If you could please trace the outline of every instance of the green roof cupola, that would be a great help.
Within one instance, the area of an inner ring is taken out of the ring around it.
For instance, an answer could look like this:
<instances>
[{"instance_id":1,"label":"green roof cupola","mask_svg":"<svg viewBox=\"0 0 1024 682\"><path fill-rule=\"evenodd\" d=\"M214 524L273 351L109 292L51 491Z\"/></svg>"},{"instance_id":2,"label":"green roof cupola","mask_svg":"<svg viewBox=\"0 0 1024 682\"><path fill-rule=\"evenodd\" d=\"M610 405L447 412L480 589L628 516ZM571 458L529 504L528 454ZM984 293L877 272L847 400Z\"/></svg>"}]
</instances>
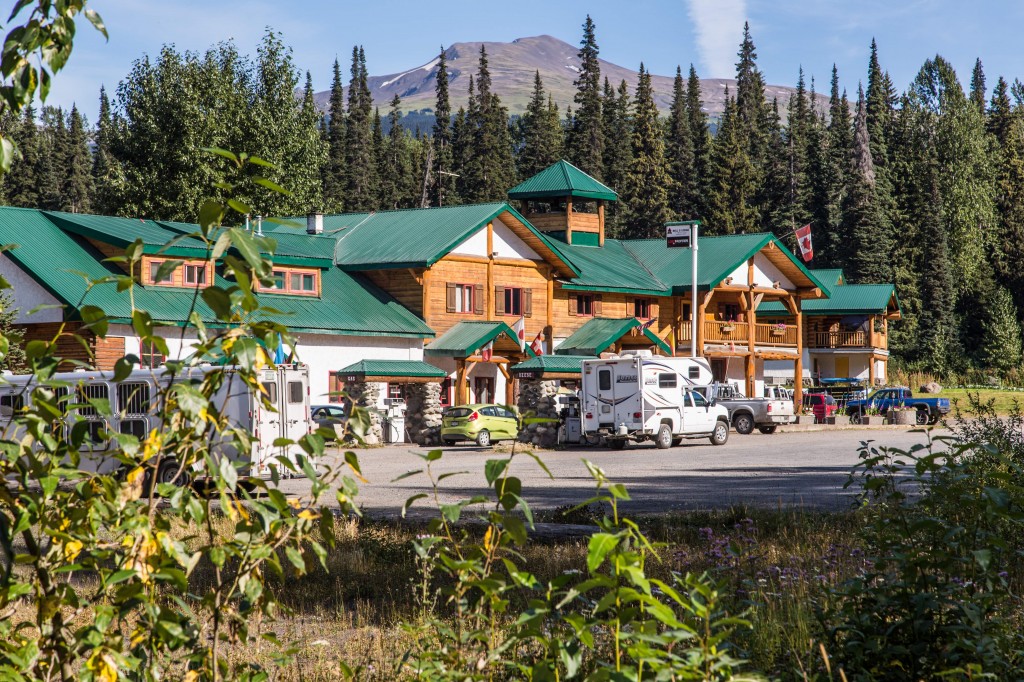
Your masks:
<instances>
[{"instance_id":1,"label":"green roof cupola","mask_svg":"<svg viewBox=\"0 0 1024 682\"><path fill-rule=\"evenodd\" d=\"M590 246L603 246L605 237L605 202L618 200L616 192L586 173L564 160L560 160L510 190L508 194L509 199L519 202L521 213L538 229L571 244Z\"/></svg>"}]
</instances>

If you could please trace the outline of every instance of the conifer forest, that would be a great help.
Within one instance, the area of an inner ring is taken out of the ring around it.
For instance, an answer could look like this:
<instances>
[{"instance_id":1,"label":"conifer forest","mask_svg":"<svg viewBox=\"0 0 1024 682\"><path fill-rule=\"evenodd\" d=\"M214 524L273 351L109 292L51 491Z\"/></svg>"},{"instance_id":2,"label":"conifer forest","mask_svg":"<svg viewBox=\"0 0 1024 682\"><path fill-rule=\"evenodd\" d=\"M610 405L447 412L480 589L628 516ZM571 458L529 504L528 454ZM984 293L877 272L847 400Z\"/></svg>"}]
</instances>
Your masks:
<instances>
[{"instance_id":1,"label":"conifer forest","mask_svg":"<svg viewBox=\"0 0 1024 682\"><path fill-rule=\"evenodd\" d=\"M616 190L621 198L607 213L612 237L663 238L665 221L700 219L707 235L771 231L793 245L792 230L810 223L814 241L813 268L842 268L851 283L895 282L904 318L893 325L890 347L897 367L950 375L1021 380L1024 291L1024 83L1008 74L985 74L981 60L964 80L941 55L926 60L911 83L901 90L886 72L881 46L865 46L865 73L839 74L833 66L830 83L808 82L801 70L789 102L769 101L749 28L738 46L734 84L721 117L711 121L702 107L701 81L694 67L677 69L670 111L658 111L643 63L636 89L601 76L597 28L588 17L584 24L574 106L560 112L537 73L532 98L524 115L511 117L492 87L487 54L481 47L477 69L468 82L469 106L453 111L443 48L439 56L433 127L408 130L397 95L385 111L374 105L368 85L367 57L362 47L352 48L350 65L335 62L327 112L314 105L311 75L301 73L281 35L268 30L254 56L241 55L232 43L221 43L200 54L164 47L157 55L140 57L114 91L100 90L99 119L90 125L79 112L46 107L0 121L3 133L16 141L21 154L0 188L0 201L13 206L190 221L215 177L215 164L200 148L242 149L273 162L290 193L242 197L265 215L303 215L310 211L359 212L504 200L508 189L562 157Z\"/></svg>"}]
</instances>

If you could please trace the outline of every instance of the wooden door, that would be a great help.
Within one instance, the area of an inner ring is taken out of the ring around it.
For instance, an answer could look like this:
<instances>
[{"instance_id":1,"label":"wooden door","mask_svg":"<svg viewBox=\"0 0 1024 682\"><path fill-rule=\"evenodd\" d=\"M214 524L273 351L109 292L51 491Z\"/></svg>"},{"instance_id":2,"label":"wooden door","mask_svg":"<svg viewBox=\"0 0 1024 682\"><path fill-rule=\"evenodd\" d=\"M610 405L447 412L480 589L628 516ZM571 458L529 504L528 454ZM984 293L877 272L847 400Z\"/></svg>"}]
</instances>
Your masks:
<instances>
[{"instance_id":1,"label":"wooden door","mask_svg":"<svg viewBox=\"0 0 1024 682\"><path fill-rule=\"evenodd\" d=\"M850 359L846 356L835 356L835 378L845 378L850 376Z\"/></svg>"},{"instance_id":2,"label":"wooden door","mask_svg":"<svg viewBox=\"0 0 1024 682\"><path fill-rule=\"evenodd\" d=\"M476 377L474 383L474 388L475 402L480 403L493 403L495 398L494 394L495 390L495 381L493 377Z\"/></svg>"}]
</instances>

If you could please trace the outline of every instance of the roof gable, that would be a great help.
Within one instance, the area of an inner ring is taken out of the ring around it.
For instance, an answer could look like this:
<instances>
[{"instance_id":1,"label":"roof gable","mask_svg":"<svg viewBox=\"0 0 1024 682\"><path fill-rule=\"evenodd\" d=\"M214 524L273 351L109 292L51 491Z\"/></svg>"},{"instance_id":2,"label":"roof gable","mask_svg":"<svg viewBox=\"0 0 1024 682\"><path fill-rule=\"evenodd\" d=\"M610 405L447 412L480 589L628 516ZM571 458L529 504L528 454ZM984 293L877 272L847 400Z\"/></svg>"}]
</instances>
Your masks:
<instances>
[{"instance_id":1,"label":"roof gable","mask_svg":"<svg viewBox=\"0 0 1024 682\"><path fill-rule=\"evenodd\" d=\"M516 334L507 323L499 321L464 321L458 323L442 335L430 343L424 350L424 354L428 356L443 356L461 358L470 357L479 351L485 346L503 336L518 345L519 341ZM525 353L532 358L535 354L530 345L525 345Z\"/></svg>"},{"instance_id":2,"label":"roof gable","mask_svg":"<svg viewBox=\"0 0 1024 682\"><path fill-rule=\"evenodd\" d=\"M510 190L508 194L510 199L522 199L571 196L583 198L615 201L618 197L615 191L565 160L560 160Z\"/></svg>"},{"instance_id":3,"label":"roof gable","mask_svg":"<svg viewBox=\"0 0 1024 682\"><path fill-rule=\"evenodd\" d=\"M596 356L603 352L624 336L643 326L636 318L595 318L590 320L559 345L555 352L559 355L583 355ZM670 355L672 351L665 342L648 328L644 328L642 334L650 343L657 346Z\"/></svg>"}]
</instances>

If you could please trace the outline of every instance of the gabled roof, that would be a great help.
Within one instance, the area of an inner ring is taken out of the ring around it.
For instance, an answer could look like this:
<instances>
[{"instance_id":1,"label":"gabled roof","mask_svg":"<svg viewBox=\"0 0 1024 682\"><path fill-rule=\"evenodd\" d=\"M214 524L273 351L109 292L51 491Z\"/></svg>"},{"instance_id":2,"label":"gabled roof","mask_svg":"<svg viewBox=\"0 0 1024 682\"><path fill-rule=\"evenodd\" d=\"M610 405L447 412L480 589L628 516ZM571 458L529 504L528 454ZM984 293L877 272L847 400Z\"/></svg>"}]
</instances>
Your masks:
<instances>
[{"instance_id":1,"label":"gabled roof","mask_svg":"<svg viewBox=\"0 0 1024 682\"><path fill-rule=\"evenodd\" d=\"M471 356L479 351L486 345L505 335L510 340L518 344L517 335L507 323L498 321L464 321L458 323L442 335L430 343L424 350L424 354L428 356L442 356L462 358ZM527 343L524 351L532 357L536 355Z\"/></svg>"},{"instance_id":2,"label":"gabled roof","mask_svg":"<svg viewBox=\"0 0 1024 682\"><path fill-rule=\"evenodd\" d=\"M613 201L617 200L618 196L615 191L566 161L560 160L510 190L508 194L510 199L522 199L571 196L575 197Z\"/></svg>"},{"instance_id":3,"label":"gabled roof","mask_svg":"<svg viewBox=\"0 0 1024 682\"><path fill-rule=\"evenodd\" d=\"M563 342L559 346L554 352L559 355L571 355L596 356L605 351L620 339L643 324L634 318L619 318L615 319L601 318L594 318L587 322ZM643 330L643 335L653 344L657 346L667 353L671 354L671 350L667 344L648 328Z\"/></svg>"},{"instance_id":4,"label":"gabled roof","mask_svg":"<svg viewBox=\"0 0 1024 682\"><path fill-rule=\"evenodd\" d=\"M578 276L562 284L563 288L571 290L618 292L652 295L668 295L669 287L644 266L619 240L606 239L603 247L575 245L551 238L546 238L553 248L579 272Z\"/></svg>"},{"instance_id":5,"label":"gabled roof","mask_svg":"<svg viewBox=\"0 0 1024 682\"><path fill-rule=\"evenodd\" d=\"M506 202L386 211L369 213L324 215L324 236L312 237L284 225L263 226L273 236L290 233L298 239L321 239L320 249L328 248L326 240L334 240L329 248L335 263L349 271L419 267L430 267L496 218L516 230L525 243L555 266L563 277L572 277L577 273L559 255L533 226Z\"/></svg>"},{"instance_id":6,"label":"gabled roof","mask_svg":"<svg viewBox=\"0 0 1024 682\"><path fill-rule=\"evenodd\" d=\"M548 373L557 374L581 374L581 365L582 361L595 358L597 356L573 355L556 354L552 355L543 355L531 358L510 368L509 372L513 374L534 373L541 375Z\"/></svg>"},{"instance_id":7,"label":"gabled roof","mask_svg":"<svg viewBox=\"0 0 1024 682\"><path fill-rule=\"evenodd\" d=\"M68 307L71 317L81 305L95 305L103 309L114 322L130 322L131 306L127 292L118 292L114 282L89 287L83 275L93 280L124 275L114 265L103 262L104 255L71 230L65 231L46 212L0 206L0 244L17 246L4 253L53 296ZM322 297L268 294L261 297L261 303L281 312L273 317L294 331L343 335L372 336L430 337L434 333L425 323L364 277L331 267L321 275ZM135 307L149 312L156 321L180 325L184 323L193 307L205 322L216 324L215 316L193 289L138 285L134 289ZM214 282L224 288L232 284L216 275Z\"/></svg>"},{"instance_id":8,"label":"gabled roof","mask_svg":"<svg viewBox=\"0 0 1024 682\"><path fill-rule=\"evenodd\" d=\"M204 258L208 251L207 245L197 238L182 236L189 233L171 230L152 220L48 211L43 214L62 229L74 234L120 248L125 248L138 239L142 239L145 253L155 253L160 252L167 255L189 258ZM174 239L178 239L172 246L167 244ZM194 231L198 231L198 226L194 226Z\"/></svg>"},{"instance_id":9,"label":"gabled roof","mask_svg":"<svg viewBox=\"0 0 1024 682\"><path fill-rule=\"evenodd\" d=\"M811 269L810 272L828 287L837 286L843 286L846 282L843 270L839 268L833 269Z\"/></svg>"},{"instance_id":10,"label":"gabled roof","mask_svg":"<svg viewBox=\"0 0 1024 682\"><path fill-rule=\"evenodd\" d=\"M801 311L807 315L850 315L887 314L890 310L901 311L894 284L847 284L833 287L831 297L827 299L806 300L801 303ZM789 315L788 311L777 301L762 303L757 310L757 315Z\"/></svg>"},{"instance_id":11,"label":"gabled roof","mask_svg":"<svg viewBox=\"0 0 1024 682\"><path fill-rule=\"evenodd\" d=\"M356 375L364 377L396 377L419 378L432 378L443 379L448 375L445 371L419 360L361 360L342 369L337 372L342 375Z\"/></svg>"}]
</instances>

